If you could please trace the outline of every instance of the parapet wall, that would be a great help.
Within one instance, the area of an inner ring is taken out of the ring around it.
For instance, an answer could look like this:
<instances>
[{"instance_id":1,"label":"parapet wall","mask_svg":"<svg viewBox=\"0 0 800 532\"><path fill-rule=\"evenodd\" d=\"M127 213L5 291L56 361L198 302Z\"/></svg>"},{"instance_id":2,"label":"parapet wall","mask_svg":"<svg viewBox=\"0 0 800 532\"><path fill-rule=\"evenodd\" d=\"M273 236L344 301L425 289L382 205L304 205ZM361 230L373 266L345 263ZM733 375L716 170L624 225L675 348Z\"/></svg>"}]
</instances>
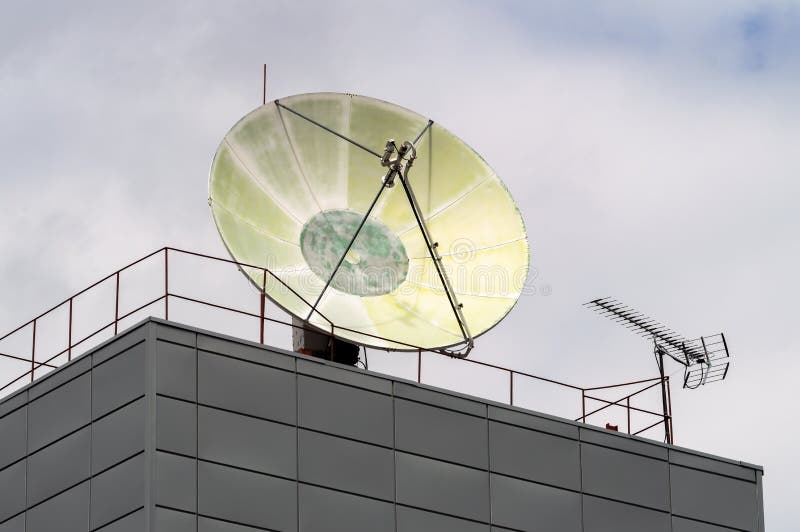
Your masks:
<instances>
[{"instance_id":1,"label":"parapet wall","mask_svg":"<svg viewBox=\"0 0 800 532\"><path fill-rule=\"evenodd\" d=\"M151 318L0 402L0 532L146 532L364 531L421 532L474 531L667 532L764 531L760 468L365 371L345 367Z\"/></svg>"}]
</instances>

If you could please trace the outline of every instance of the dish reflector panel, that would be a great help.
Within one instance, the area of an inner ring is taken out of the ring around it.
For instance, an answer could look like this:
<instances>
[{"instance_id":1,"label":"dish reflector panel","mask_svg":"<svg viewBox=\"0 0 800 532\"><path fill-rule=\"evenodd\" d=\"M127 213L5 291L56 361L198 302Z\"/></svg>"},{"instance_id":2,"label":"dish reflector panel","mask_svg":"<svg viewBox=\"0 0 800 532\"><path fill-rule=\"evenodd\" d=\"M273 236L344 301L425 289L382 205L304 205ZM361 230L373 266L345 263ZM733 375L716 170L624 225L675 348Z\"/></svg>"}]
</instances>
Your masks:
<instances>
[{"instance_id":1,"label":"dish reflector panel","mask_svg":"<svg viewBox=\"0 0 800 532\"><path fill-rule=\"evenodd\" d=\"M209 188L211 211L225 245L235 261L270 269L282 282L267 277L265 294L285 310L328 332L334 322L336 335L346 340L373 347L404 350L445 348L467 341L451 301L454 297L472 338L486 332L508 313L522 292L529 265L529 248L523 220L505 185L477 153L444 128L411 111L380 100L347 94L324 93L293 96L266 104L241 119L222 140L212 164ZM414 143L417 156L403 181L390 189L381 183L388 170L380 165L388 139ZM408 195L406 185L413 191L421 221L427 227L434 249L430 250ZM262 271L244 267L243 272L260 289L263 282ZM438 269L433 255L442 259ZM442 279L449 281L451 293Z\"/></svg>"}]
</instances>

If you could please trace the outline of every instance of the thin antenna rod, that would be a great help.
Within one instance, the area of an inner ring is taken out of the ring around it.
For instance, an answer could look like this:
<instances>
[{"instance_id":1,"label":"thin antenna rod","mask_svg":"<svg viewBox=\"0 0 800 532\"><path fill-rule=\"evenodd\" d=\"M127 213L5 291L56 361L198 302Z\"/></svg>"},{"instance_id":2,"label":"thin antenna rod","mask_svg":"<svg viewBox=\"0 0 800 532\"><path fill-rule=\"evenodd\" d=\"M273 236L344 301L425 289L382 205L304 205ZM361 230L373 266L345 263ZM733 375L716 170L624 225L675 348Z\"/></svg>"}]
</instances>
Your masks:
<instances>
[{"instance_id":1,"label":"thin antenna rod","mask_svg":"<svg viewBox=\"0 0 800 532\"><path fill-rule=\"evenodd\" d=\"M263 64L263 88L262 105L266 105L267 83L267 64Z\"/></svg>"}]
</instances>

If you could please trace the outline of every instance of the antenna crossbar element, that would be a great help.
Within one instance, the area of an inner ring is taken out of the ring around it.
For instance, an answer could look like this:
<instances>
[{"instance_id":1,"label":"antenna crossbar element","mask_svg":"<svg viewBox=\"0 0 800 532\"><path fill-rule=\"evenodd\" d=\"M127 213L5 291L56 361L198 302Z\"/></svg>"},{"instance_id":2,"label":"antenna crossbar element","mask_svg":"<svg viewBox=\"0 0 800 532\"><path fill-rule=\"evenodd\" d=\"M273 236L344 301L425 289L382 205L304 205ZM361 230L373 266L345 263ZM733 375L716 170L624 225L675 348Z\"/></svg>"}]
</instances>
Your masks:
<instances>
[{"instance_id":1,"label":"antenna crossbar element","mask_svg":"<svg viewBox=\"0 0 800 532\"><path fill-rule=\"evenodd\" d=\"M653 319L612 298L607 297L593 300L584 305L589 308L643 337L653 341L655 354L659 363L659 369L663 371L663 357L668 356L685 367L684 388L696 388L707 383L722 380L726 377L730 358L724 335L720 334L692 339L687 339L675 331Z\"/></svg>"}]
</instances>

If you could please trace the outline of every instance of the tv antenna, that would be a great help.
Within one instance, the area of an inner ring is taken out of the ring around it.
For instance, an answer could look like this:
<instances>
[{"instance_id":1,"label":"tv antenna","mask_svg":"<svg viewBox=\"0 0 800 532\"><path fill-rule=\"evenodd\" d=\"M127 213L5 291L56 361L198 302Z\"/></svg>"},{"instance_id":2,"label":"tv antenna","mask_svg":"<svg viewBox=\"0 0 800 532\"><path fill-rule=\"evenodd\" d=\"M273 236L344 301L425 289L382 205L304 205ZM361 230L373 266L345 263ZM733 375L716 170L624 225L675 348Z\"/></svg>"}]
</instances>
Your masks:
<instances>
[{"instance_id":1,"label":"tv antenna","mask_svg":"<svg viewBox=\"0 0 800 532\"><path fill-rule=\"evenodd\" d=\"M584 305L639 335L653 342L654 353L661 377L662 399L665 414L667 410L667 394L664 361L665 355L684 366L683 388L694 389L709 383L724 380L729 369L730 357L725 337L723 333L691 339L687 339L670 328L613 298L607 297L589 301ZM665 423L665 438L668 443L672 443L672 433L670 423Z\"/></svg>"}]
</instances>

